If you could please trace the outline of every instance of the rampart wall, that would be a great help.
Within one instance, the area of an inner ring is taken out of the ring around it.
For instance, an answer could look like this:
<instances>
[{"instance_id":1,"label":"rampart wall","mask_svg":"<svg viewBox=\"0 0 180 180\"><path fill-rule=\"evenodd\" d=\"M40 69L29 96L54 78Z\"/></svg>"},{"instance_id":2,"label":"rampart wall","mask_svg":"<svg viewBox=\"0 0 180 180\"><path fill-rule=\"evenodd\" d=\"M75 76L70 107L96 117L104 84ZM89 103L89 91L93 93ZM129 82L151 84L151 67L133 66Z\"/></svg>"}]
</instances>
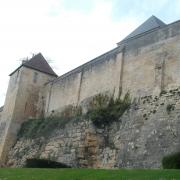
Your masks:
<instances>
[{"instance_id":1,"label":"rampart wall","mask_svg":"<svg viewBox=\"0 0 180 180\"><path fill-rule=\"evenodd\" d=\"M83 108L87 101L95 95L101 93L107 93L114 96L116 98L121 92L123 96L129 90L131 97L137 97L135 98L151 95L157 96L164 90L175 89L180 86L180 21L178 21L162 28L152 30L143 34L136 36L126 41L122 41L118 43L118 47L71 71L57 78L53 76L23 66L18 69L11 75L3 112L0 113L0 166L6 160L7 153L16 141L18 131L22 123L29 118L39 117L45 114L47 116L55 112L61 112L63 108L69 105L82 105ZM38 81L33 78L38 77Z\"/></svg>"},{"instance_id":2,"label":"rampart wall","mask_svg":"<svg viewBox=\"0 0 180 180\"><path fill-rule=\"evenodd\" d=\"M178 21L163 28L154 30L133 38L125 42L121 42L118 47L75 69L63 75L46 85L46 91L45 95L46 99L45 111L47 115L54 111L60 111L63 107L71 104L76 105L80 104L87 99L99 93L110 93L117 97L121 90L124 95L129 90L132 97L140 97L148 95L158 95L162 90L174 88L180 86L180 78L179 80L180 72L180 31L180 22Z\"/></svg>"}]
</instances>

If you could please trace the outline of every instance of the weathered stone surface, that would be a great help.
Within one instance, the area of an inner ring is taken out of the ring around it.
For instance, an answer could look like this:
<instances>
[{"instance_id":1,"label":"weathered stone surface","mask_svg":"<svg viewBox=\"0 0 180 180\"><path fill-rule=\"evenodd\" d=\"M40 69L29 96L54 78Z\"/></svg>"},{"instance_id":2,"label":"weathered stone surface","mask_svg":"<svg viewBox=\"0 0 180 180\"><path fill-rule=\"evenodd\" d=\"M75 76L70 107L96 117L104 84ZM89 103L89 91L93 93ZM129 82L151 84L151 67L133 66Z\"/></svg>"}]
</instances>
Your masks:
<instances>
[{"instance_id":1,"label":"weathered stone surface","mask_svg":"<svg viewBox=\"0 0 180 180\"><path fill-rule=\"evenodd\" d=\"M132 97L138 98L129 111L115 123L106 130L96 130L91 123L85 119L81 122L75 123L70 123L64 129L60 129L53 132L53 136L46 139L37 139L29 142L25 139L20 139L15 146L16 150L12 150L10 154L11 164L19 166L23 165L26 157L36 156L50 158L57 158L58 160L74 166L91 167L160 167L160 161L163 155L178 150L179 146L178 138L179 136L179 112L180 108L179 95L180 93L178 89L172 90L167 93L163 93L161 97L157 97L161 92L176 88L180 86L180 65L179 61L180 57L180 20L162 28L158 28L136 37L122 44L116 48L73 70L57 78L51 76L40 71L22 66L13 73L10 80L5 103L3 110L0 114L0 165L6 161L7 153L16 141L19 128L24 121L30 118L60 114L64 108L70 105L81 105L84 113L88 108L88 103L94 95L106 93L107 95L113 95L115 99L121 93L123 95L129 91ZM172 106L167 108L167 104Z\"/></svg>"},{"instance_id":2,"label":"weathered stone surface","mask_svg":"<svg viewBox=\"0 0 180 180\"><path fill-rule=\"evenodd\" d=\"M71 122L63 129L58 129L58 134L56 131L55 135L48 139L41 138L32 140L21 138L10 151L8 164L11 166L23 166L26 159L36 157L54 160L75 167L113 168L118 167L135 168L160 168L162 157L170 153L180 151L180 111L179 107L180 99L180 88L173 93L175 94L167 93L157 97L143 97L137 100L132 104L130 109L116 122L106 129L96 129L91 122L85 119L81 122L75 123ZM174 109L169 112L166 107L172 104L174 105Z\"/></svg>"}]
</instances>

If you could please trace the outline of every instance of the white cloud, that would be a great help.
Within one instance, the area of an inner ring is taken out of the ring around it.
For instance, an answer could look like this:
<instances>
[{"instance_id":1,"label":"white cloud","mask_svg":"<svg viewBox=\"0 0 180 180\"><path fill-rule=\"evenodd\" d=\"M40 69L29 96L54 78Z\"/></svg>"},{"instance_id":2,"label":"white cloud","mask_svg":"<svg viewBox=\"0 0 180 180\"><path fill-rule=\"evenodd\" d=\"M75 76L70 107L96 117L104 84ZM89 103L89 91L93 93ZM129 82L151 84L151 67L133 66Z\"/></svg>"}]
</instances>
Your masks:
<instances>
[{"instance_id":1,"label":"white cloud","mask_svg":"<svg viewBox=\"0 0 180 180\"><path fill-rule=\"evenodd\" d=\"M52 66L53 66L58 74L62 74L91 59L115 47L117 43L139 24L141 18L127 17L119 21L112 21L111 15L112 13L112 5L111 1L100 0L96 2L95 7L89 14L84 14L74 10L68 11L63 7L62 1L56 0L9 0L4 1L0 0L0 42L1 56L0 65L1 69L0 74L0 81L1 85L0 94L0 105L2 105L4 100L6 90L8 82L8 74L20 65L20 61L18 60L29 55L34 52L42 52L46 58L47 57L53 60Z\"/></svg>"}]
</instances>

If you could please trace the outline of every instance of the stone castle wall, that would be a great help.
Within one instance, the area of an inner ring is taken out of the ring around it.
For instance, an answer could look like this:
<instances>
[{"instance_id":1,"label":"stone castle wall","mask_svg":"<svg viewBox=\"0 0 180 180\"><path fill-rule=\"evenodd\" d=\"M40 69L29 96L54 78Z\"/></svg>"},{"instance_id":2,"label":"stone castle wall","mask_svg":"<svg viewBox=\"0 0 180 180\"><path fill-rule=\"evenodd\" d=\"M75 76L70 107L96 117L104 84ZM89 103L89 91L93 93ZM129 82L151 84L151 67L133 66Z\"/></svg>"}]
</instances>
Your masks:
<instances>
[{"instance_id":1,"label":"stone castle wall","mask_svg":"<svg viewBox=\"0 0 180 180\"><path fill-rule=\"evenodd\" d=\"M45 94L46 100L46 105L45 112L47 116L53 111L60 111L63 107L71 104L78 105L87 99L99 93L106 93L113 94L116 98L121 90L124 95L128 90L132 97L141 97L147 95L158 95L162 90L174 88L180 86L180 78L179 80L180 72L179 70L180 66L180 22L176 22L161 29L157 29L130 40L121 44L116 48L79 67L56 79L47 85Z\"/></svg>"},{"instance_id":2,"label":"stone castle wall","mask_svg":"<svg viewBox=\"0 0 180 180\"><path fill-rule=\"evenodd\" d=\"M106 92L118 94L119 89L120 77L121 63L122 53L117 55L113 52L110 56L106 57L107 59L95 63L95 64L85 67L80 71L79 71L60 77L53 82L47 85L46 93L45 98L46 96L46 113L52 112L53 110L60 111L63 107L71 104L75 105L79 105L82 101L99 93L106 93Z\"/></svg>"},{"instance_id":3,"label":"stone castle wall","mask_svg":"<svg viewBox=\"0 0 180 180\"><path fill-rule=\"evenodd\" d=\"M22 133L21 137L10 151L9 156L8 166L17 167L21 167L25 165L26 159L37 158L47 159L63 163L73 167L106 168L162 168L161 164L162 158L166 155L180 151L180 143L179 139L180 135L180 89L175 89L156 97L148 96L137 99L118 121L114 122L107 127L109 128L98 129L92 124L91 120L84 118L81 119L68 121L68 123L61 127L57 127L50 129L51 133L48 137L42 136L44 135L35 138L31 137L25 137ZM170 109L166 108L169 106L174 107Z\"/></svg>"},{"instance_id":4,"label":"stone castle wall","mask_svg":"<svg viewBox=\"0 0 180 180\"><path fill-rule=\"evenodd\" d=\"M75 69L53 80L53 77L35 70L24 67L23 66L11 76L5 102L4 108L1 114L0 129L0 160L5 159L9 148L16 142L16 135L22 123L29 118L39 117L43 115L47 116L55 112L61 112L64 107L70 105L84 105L88 99L99 93L107 93L116 97L121 93L125 94L128 90L132 96L137 98L149 95L155 96L160 94L161 91L166 90L173 89L180 86L180 60L180 21L178 21L162 28L147 32L138 36L122 42L118 44L118 47ZM38 77L38 81L34 79L35 72Z\"/></svg>"},{"instance_id":5,"label":"stone castle wall","mask_svg":"<svg viewBox=\"0 0 180 180\"><path fill-rule=\"evenodd\" d=\"M6 155L9 149L16 141L16 139L17 133L22 123L23 122L29 118L34 118L41 115L42 111L42 105L41 101L42 97L40 93L43 87L45 82L52 79L52 77L48 75L25 67L22 67L14 73L10 78L10 80L7 92L5 103L2 114L0 124L0 161L4 161L6 157Z\"/></svg>"}]
</instances>

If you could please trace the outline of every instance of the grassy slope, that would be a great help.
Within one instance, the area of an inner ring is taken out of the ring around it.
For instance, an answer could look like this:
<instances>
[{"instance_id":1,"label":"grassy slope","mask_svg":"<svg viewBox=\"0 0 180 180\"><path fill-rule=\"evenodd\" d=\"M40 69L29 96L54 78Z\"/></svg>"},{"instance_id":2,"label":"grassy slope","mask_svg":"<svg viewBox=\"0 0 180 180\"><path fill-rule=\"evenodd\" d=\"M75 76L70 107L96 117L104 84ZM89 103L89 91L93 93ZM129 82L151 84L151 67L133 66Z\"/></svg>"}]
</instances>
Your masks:
<instances>
[{"instance_id":1,"label":"grassy slope","mask_svg":"<svg viewBox=\"0 0 180 180\"><path fill-rule=\"evenodd\" d=\"M146 180L150 179L154 180L159 179L165 180L168 179L175 180L179 180L180 178L180 170L124 170L126 169L118 170L104 170L82 169L19 169L9 169L3 168L1 169L0 170L0 180L31 180L29 179L38 180L90 180L105 180L122 179L124 180L129 179L136 180L134 179L141 180Z\"/></svg>"}]
</instances>

